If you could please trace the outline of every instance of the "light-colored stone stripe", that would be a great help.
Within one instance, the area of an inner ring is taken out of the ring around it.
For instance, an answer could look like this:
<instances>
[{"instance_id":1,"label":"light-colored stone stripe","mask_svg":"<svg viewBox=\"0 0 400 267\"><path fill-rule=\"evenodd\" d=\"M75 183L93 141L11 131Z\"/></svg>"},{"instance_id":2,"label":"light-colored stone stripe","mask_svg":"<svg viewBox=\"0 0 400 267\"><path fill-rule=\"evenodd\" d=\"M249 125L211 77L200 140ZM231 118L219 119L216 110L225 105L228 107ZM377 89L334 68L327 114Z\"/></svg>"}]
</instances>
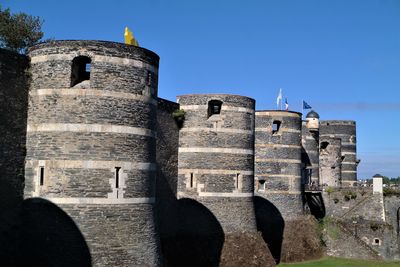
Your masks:
<instances>
[{"instance_id":1,"label":"light-colored stone stripe","mask_svg":"<svg viewBox=\"0 0 400 267\"><path fill-rule=\"evenodd\" d=\"M156 67L149 64L136 59L133 59L117 57L97 55L91 57L92 61L92 65L96 63L96 61L100 62L126 66L131 66L139 68L144 68L149 70L157 74L158 72ZM40 55L31 57L31 64L34 64L49 61L71 61L78 55L72 54L53 54L51 55Z\"/></svg>"},{"instance_id":2,"label":"light-colored stone stripe","mask_svg":"<svg viewBox=\"0 0 400 267\"><path fill-rule=\"evenodd\" d=\"M257 158L256 157L255 162L271 162L275 163L273 162L282 163L302 163L301 160L291 159L281 159L271 158L265 159L261 158Z\"/></svg>"},{"instance_id":3,"label":"light-colored stone stripe","mask_svg":"<svg viewBox=\"0 0 400 267\"><path fill-rule=\"evenodd\" d=\"M301 179L301 176L293 175L277 174L257 174L255 175L256 179L258 177L279 177L295 179Z\"/></svg>"},{"instance_id":4,"label":"light-colored stone stripe","mask_svg":"<svg viewBox=\"0 0 400 267\"><path fill-rule=\"evenodd\" d=\"M58 198L40 196L56 204L89 204L87 205L94 204L111 204L109 205L116 204L154 204L155 202L155 198Z\"/></svg>"},{"instance_id":5,"label":"light-colored stone stripe","mask_svg":"<svg viewBox=\"0 0 400 267\"><path fill-rule=\"evenodd\" d=\"M133 162L119 161L109 161L87 160L40 160L41 165L51 168L74 169L111 169L115 167L120 167L125 170L139 170L156 171L157 167L156 163ZM39 160L30 160L26 161L26 165L34 165Z\"/></svg>"},{"instance_id":6,"label":"light-colored stone stripe","mask_svg":"<svg viewBox=\"0 0 400 267\"><path fill-rule=\"evenodd\" d=\"M242 175L254 175L254 173L253 171L243 170L235 170L215 169L178 169L178 173L181 174L186 174L190 173L197 174L214 174L231 175L235 175L238 173L240 173Z\"/></svg>"},{"instance_id":7,"label":"light-colored stone stripe","mask_svg":"<svg viewBox=\"0 0 400 267\"><path fill-rule=\"evenodd\" d=\"M357 171L349 170L343 170L340 172L345 173L357 173Z\"/></svg>"},{"instance_id":8,"label":"light-colored stone stripe","mask_svg":"<svg viewBox=\"0 0 400 267\"><path fill-rule=\"evenodd\" d=\"M335 133L333 134L322 134L319 136L326 137L347 137L349 138L353 135L351 134L339 134Z\"/></svg>"},{"instance_id":9,"label":"light-colored stone stripe","mask_svg":"<svg viewBox=\"0 0 400 267\"><path fill-rule=\"evenodd\" d=\"M76 55L70 54L54 54L50 55L40 55L31 57L30 60L31 64L42 63L40 62L51 61L72 61L75 56Z\"/></svg>"},{"instance_id":10,"label":"light-colored stone stripe","mask_svg":"<svg viewBox=\"0 0 400 267\"><path fill-rule=\"evenodd\" d=\"M132 134L136 135L154 137L156 136L155 132L149 129L135 127L115 125L91 124L80 124L58 123L45 123L41 124L31 124L27 126L27 132L86 132L107 133L111 133Z\"/></svg>"},{"instance_id":11,"label":"light-colored stone stripe","mask_svg":"<svg viewBox=\"0 0 400 267\"><path fill-rule=\"evenodd\" d=\"M254 135L254 132L250 130L235 129L229 128L216 128L198 127L192 127L190 128L183 128L179 131L182 132L201 132L199 131L206 132L217 132L226 133L243 134Z\"/></svg>"},{"instance_id":12,"label":"light-colored stone stripe","mask_svg":"<svg viewBox=\"0 0 400 267\"><path fill-rule=\"evenodd\" d=\"M124 99L135 100L154 105L157 105L157 101L151 97L143 95L127 93L111 91L94 89L84 89L64 88L60 88L62 89L56 88L58 89L43 89L31 90L30 93L31 96L57 95L68 96L79 96L81 97L86 96L105 97L120 98Z\"/></svg>"},{"instance_id":13,"label":"light-colored stone stripe","mask_svg":"<svg viewBox=\"0 0 400 267\"><path fill-rule=\"evenodd\" d=\"M355 143L345 142L340 143L343 145L341 146L356 146L356 144Z\"/></svg>"},{"instance_id":14,"label":"light-colored stone stripe","mask_svg":"<svg viewBox=\"0 0 400 267\"><path fill-rule=\"evenodd\" d=\"M344 155L356 155L356 152L352 152L342 151L341 154Z\"/></svg>"},{"instance_id":15,"label":"light-colored stone stripe","mask_svg":"<svg viewBox=\"0 0 400 267\"><path fill-rule=\"evenodd\" d=\"M353 162L342 162L342 165L357 165L357 163Z\"/></svg>"},{"instance_id":16,"label":"light-colored stone stripe","mask_svg":"<svg viewBox=\"0 0 400 267\"><path fill-rule=\"evenodd\" d=\"M139 68L144 68L149 70L157 74L158 73L158 69L152 65L136 59L125 58L119 57L104 56L100 55L95 55L94 57L94 61L91 62L93 63L97 62L96 61L109 63L117 65L129 66L133 66Z\"/></svg>"},{"instance_id":17,"label":"light-colored stone stripe","mask_svg":"<svg viewBox=\"0 0 400 267\"><path fill-rule=\"evenodd\" d=\"M297 195L301 194L301 191L291 191L275 190L270 190L266 189L265 191L259 190L255 193L255 195L259 195L261 196L270 194L274 194L291 195Z\"/></svg>"},{"instance_id":18,"label":"light-colored stone stripe","mask_svg":"<svg viewBox=\"0 0 400 267\"><path fill-rule=\"evenodd\" d=\"M297 145L293 145L277 144L255 144L255 147L262 147L279 148L300 148L302 147Z\"/></svg>"},{"instance_id":19,"label":"light-colored stone stripe","mask_svg":"<svg viewBox=\"0 0 400 267\"><path fill-rule=\"evenodd\" d=\"M296 113L294 113L283 111L272 111L274 112L266 111L256 111L255 115L258 116L276 116L289 117L293 117L300 118L301 115Z\"/></svg>"},{"instance_id":20,"label":"light-colored stone stripe","mask_svg":"<svg viewBox=\"0 0 400 267\"><path fill-rule=\"evenodd\" d=\"M253 197L254 195L254 193L242 193L234 192L236 193L230 192L221 193L217 192L199 192L198 195L198 197L234 197L238 198L243 197L249 198L247 197ZM188 195L184 192L178 192L178 197L185 197Z\"/></svg>"},{"instance_id":21,"label":"light-colored stone stripe","mask_svg":"<svg viewBox=\"0 0 400 267\"><path fill-rule=\"evenodd\" d=\"M254 114L252 113L256 112L252 109L250 109L242 107L231 106L223 104L222 105L221 110L224 111L231 111L248 113ZM208 110L208 105L182 105L181 104L180 109L187 110Z\"/></svg>"},{"instance_id":22,"label":"light-colored stone stripe","mask_svg":"<svg viewBox=\"0 0 400 267\"><path fill-rule=\"evenodd\" d=\"M181 153L219 153L238 154L246 154L253 155L254 151L250 149L246 149L228 148L224 148L206 147L179 147L178 152Z\"/></svg>"},{"instance_id":23,"label":"light-colored stone stripe","mask_svg":"<svg viewBox=\"0 0 400 267\"><path fill-rule=\"evenodd\" d=\"M281 128L280 127L279 132L284 132L297 133L301 133L301 130L297 130L288 128ZM272 130L272 128L264 128L256 127L255 130L257 132L271 132ZM278 134L279 136L279 133Z\"/></svg>"}]
</instances>

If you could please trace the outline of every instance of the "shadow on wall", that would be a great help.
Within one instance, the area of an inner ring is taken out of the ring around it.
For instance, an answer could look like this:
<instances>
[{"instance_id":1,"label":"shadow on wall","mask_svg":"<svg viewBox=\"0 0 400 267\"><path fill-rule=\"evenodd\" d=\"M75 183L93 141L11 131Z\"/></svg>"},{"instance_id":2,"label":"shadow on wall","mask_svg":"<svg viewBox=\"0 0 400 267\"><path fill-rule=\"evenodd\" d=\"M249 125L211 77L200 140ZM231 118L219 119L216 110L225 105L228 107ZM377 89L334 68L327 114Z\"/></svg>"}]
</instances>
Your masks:
<instances>
[{"instance_id":1,"label":"shadow on wall","mask_svg":"<svg viewBox=\"0 0 400 267\"><path fill-rule=\"evenodd\" d=\"M177 201L178 225L176 235L169 238L162 239L162 244L165 261L165 266L219 266L220 258L224 240L224 234L221 226L213 214L204 206L195 200L189 199L181 199Z\"/></svg>"},{"instance_id":2,"label":"shadow on wall","mask_svg":"<svg viewBox=\"0 0 400 267\"><path fill-rule=\"evenodd\" d=\"M16 266L39 266L43 267L58 266L75 266L88 267L92 266L90 251L82 234L74 222L64 211L54 204L46 200L39 198L33 198L23 201L21 209L21 223L19 255L17 255L18 262Z\"/></svg>"},{"instance_id":3,"label":"shadow on wall","mask_svg":"<svg viewBox=\"0 0 400 267\"><path fill-rule=\"evenodd\" d=\"M29 62L28 57L0 48L0 166L1 170L0 175L0 266L14 266L15 251L17 251L19 236L18 228L20 224L20 209L23 198L24 172L26 149L27 110L28 104L28 89L29 77L26 72L29 66Z\"/></svg>"},{"instance_id":4,"label":"shadow on wall","mask_svg":"<svg viewBox=\"0 0 400 267\"><path fill-rule=\"evenodd\" d=\"M254 199L255 212L256 216L257 230L261 232L262 236L268 247L274 259L277 264L280 262L283 239L284 230L285 224L284 220L279 210L269 201L261 197L255 196Z\"/></svg>"},{"instance_id":5,"label":"shadow on wall","mask_svg":"<svg viewBox=\"0 0 400 267\"><path fill-rule=\"evenodd\" d=\"M317 219L321 219L325 217L326 213L325 207L322 195L322 193L318 193L306 192L304 196L305 196L306 203L308 206L310 210L310 213Z\"/></svg>"}]
</instances>

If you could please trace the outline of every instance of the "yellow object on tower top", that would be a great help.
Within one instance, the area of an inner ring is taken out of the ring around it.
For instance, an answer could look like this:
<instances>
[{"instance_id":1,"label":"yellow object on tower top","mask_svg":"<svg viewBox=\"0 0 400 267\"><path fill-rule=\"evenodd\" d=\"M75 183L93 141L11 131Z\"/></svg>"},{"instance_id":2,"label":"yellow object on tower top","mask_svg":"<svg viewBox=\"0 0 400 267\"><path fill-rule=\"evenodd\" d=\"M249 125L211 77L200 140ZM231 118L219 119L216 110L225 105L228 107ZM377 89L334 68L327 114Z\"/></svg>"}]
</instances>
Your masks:
<instances>
[{"instance_id":1,"label":"yellow object on tower top","mask_svg":"<svg viewBox=\"0 0 400 267\"><path fill-rule=\"evenodd\" d=\"M126 26L124 35L125 43L126 44L135 46L139 46L138 42L137 41L134 37L132 32L128 29L128 26L127 28Z\"/></svg>"}]
</instances>

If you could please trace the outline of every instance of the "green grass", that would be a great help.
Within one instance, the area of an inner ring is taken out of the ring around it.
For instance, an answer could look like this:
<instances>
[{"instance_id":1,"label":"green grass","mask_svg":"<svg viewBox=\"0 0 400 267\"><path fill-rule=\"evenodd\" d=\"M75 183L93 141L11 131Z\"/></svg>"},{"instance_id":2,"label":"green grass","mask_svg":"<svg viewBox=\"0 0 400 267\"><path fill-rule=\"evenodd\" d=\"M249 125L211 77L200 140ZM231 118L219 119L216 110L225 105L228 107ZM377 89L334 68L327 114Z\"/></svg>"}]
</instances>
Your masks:
<instances>
[{"instance_id":1,"label":"green grass","mask_svg":"<svg viewBox=\"0 0 400 267\"><path fill-rule=\"evenodd\" d=\"M375 261L361 260L349 259L326 257L321 259L317 260L298 263L282 263L277 266L282 267L337 267L400 267L400 261L392 262Z\"/></svg>"}]
</instances>

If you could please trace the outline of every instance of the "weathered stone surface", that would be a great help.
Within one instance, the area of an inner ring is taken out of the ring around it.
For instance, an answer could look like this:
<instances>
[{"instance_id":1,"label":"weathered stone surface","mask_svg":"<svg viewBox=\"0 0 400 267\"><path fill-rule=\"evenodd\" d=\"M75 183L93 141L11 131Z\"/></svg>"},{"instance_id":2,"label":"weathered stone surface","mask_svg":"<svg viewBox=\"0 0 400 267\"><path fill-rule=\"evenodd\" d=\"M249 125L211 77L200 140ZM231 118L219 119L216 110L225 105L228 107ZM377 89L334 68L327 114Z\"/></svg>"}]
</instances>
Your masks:
<instances>
[{"instance_id":1,"label":"weathered stone surface","mask_svg":"<svg viewBox=\"0 0 400 267\"><path fill-rule=\"evenodd\" d=\"M214 215L223 228L224 232L255 231L256 227L254 209L252 202L254 177L253 171L254 165L254 100L243 96L219 94L211 95L190 95L178 96L178 102L181 108L186 111L185 120L179 136L178 191L178 198L190 198L200 203ZM215 115L212 111L212 101L220 101L219 111Z\"/></svg>"},{"instance_id":2,"label":"weathered stone surface","mask_svg":"<svg viewBox=\"0 0 400 267\"><path fill-rule=\"evenodd\" d=\"M328 120L330 121L320 121L320 137L332 137L341 139L341 156L343 157L341 175L342 183L345 183L347 185L352 185L353 182L357 181L357 164L358 166L356 155L356 122L354 121Z\"/></svg>"},{"instance_id":3,"label":"weathered stone surface","mask_svg":"<svg viewBox=\"0 0 400 267\"><path fill-rule=\"evenodd\" d=\"M156 102L157 94L158 56L152 52L141 48L108 42L88 41L57 41L37 45L29 50L32 68L31 99L28 112L27 162L25 175L26 179L26 196L36 196L52 199L75 221L82 232L91 251L93 266L156 266L161 264L160 257L159 237L155 225L154 205L156 170ZM70 88L78 72L73 71L74 66L73 61L77 56L84 56L91 59L90 66L85 66L83 72L90 72L81 77L84 81ZM69 202L83 203L78 205L62 204ZM118 204L126 199L132 204ZM99 203L106 200L113 205ZM87 200L92 204L82 204Z\"/></svg>"},{"instance_id":4,"label":"weathered stone surface","mask_svg":"<svg viewBox=\"0 0 400 267\"><path fill-rule=\"evenodd\" d=\"M302 159L301 148L301 113L275 110L273 111L256 111L255 128L256 133L255 142L255 190L258 196L265 198L273 204L279 211L285 220L292 220L303 213L301 190Z\"/></svg>"}]
</instances>

